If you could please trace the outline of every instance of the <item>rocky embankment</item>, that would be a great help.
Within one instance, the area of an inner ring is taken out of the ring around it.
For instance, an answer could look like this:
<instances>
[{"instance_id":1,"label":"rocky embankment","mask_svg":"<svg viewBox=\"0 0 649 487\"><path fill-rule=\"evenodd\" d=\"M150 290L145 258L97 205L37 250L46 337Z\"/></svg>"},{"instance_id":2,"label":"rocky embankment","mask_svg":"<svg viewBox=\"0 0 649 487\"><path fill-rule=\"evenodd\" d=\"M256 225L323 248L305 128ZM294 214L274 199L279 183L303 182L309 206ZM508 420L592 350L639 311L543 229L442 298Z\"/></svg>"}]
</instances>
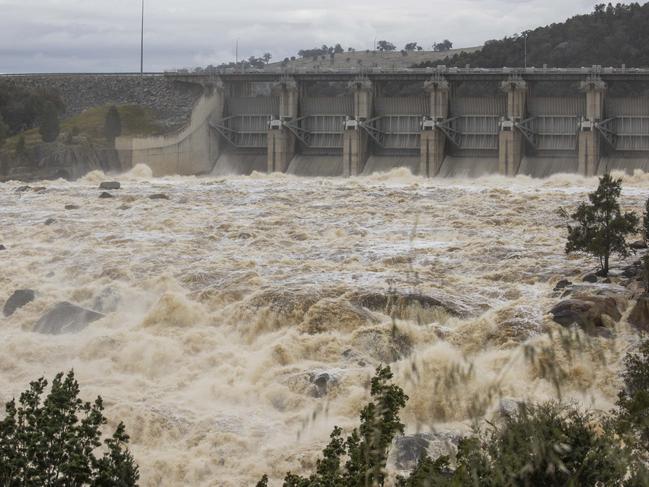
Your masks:
<instances>
[{"instance_id":1,"label":"rocky embankment","mask_svg":"<svg viewBox=\"0 0 649 487\"><path fill-rule=\"evenodd\" d=\"M38 90L56 91L61 97L66 107L65 117L77 115L90 108L108 105L123 105L132 104L147 107L154 111L160 125L171 131L184 125L190 117L193 106L203 92L199 85L171 81L162 76L146 76L142 78L132 75L113 75L91 74L68 75L60 74L45 74L47 75L0 76L0 81Z\"/></svg>"},{"instance_id":2,"label":"rocky embankment","mask_svg":"<svg viewBox=\"0 0 649 487\"><path fill-rule=\"evenodd\" d=\"M649 296L645 288L645 278L638 253L635 259L629 264L611 269L607 277L602 277L595 273L587 273L574 282L564 278L555 285L554 292L560 300L549 312L555 322L567 328L578 327L590 336L614 338L616 325L625 317L630 325L642 333L649 331ZM632 246L643 254L647 251L644 242L637 242Z\"/></svg>"}]
</instances>

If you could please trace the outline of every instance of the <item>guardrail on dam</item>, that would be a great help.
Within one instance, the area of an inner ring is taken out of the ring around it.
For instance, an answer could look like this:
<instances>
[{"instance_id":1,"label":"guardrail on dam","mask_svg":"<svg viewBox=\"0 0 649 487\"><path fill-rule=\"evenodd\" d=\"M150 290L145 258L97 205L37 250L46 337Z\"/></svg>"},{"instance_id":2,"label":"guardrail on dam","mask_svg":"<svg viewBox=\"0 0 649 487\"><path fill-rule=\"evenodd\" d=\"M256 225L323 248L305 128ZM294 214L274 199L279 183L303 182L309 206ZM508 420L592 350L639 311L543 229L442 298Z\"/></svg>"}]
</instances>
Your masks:
<instances>
[{"instance_id":1,"label":"guardrail on dam","mask_svg":"<svg viewBox=\"0 0 649 487\"><path fill-rule=\"evenodd\" d=\"M181 132L153 139L118 139L117 148L127 163L145 162L158 174L248 173L254 170L309 175L333 175L350 176L403 166L428 177L493 173L543 176L558 172L573 172L588 176L614 169L649 169L649 70L592 67L587 69L453 69L313 71L274 72L270 71L203 73L164 73L170 80L203 85L206 93L195 107L191 123Z\"/></svg>"}]
</instances>

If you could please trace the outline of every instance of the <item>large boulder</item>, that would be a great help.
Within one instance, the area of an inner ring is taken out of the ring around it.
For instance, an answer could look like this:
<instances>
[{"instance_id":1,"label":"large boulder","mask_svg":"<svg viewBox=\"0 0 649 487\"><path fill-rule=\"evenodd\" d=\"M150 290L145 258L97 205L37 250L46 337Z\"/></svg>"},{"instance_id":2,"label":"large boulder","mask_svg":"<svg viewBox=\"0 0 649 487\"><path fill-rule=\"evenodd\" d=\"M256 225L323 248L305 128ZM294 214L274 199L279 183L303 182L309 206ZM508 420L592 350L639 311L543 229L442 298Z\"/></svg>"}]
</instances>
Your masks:
<instances>
[{"instance_id":1,"label":"large boulder","mask_svg":"<svg viewBox=\"0 0 649 487\"><path fill-rule=\"evenodd\" d=\"M614 297L594 296L587 296L585 297L575 298L562 301L552 308L551 313L554 321L565 327L576 325L591 336L610 336L610 331L606 322L619 322L622 315L618 307L618 302Z\"/></svg>"},{"instance_id":2,"label":"large boulder","mask_svg":"<svg viewBox=\"0 0 649 487\"><path fill-rule=\"evenodd\" d=\"M104 190L118 190L122 187L121 186L120 182L114 181L105 181L100 183L99 188L99 189Z\"/></svg>"},{"instance_id":3,"label":"large boulder","mask_svg":"<svg viewBox=\"0 0 649 487\"><path fill-rule=\"evenodd\" d=\"M55 335L73 333L83 330L93 322L103 318L103 314L66 302L61 302L41 317L35 325L33 331L44 334L50 334Z\"/></svg>"},{"instance_id":4,"label":"large boulder","mask_svg":"<svg viewBox=\"0 0 649 487\"><path fill-rule=\"evenodd\" d=\"M17 310L21 308L35 299L35 294L33 290L29 289L24 289L20 290L16 290L9 298L6 302L3 309L3 313L5 317L9 317Z\"/></svg>"},{"instance_id":5,"label":"large boulder","mask_svg":"<svg viewBox=\"0 0 649 487\"><path fill-rule=\"evenodd\" d=\"M649 332L649 294L644 294L638 298L635 305L628 318L630 324L642 332Z\"/></svg>"}]
</instances>

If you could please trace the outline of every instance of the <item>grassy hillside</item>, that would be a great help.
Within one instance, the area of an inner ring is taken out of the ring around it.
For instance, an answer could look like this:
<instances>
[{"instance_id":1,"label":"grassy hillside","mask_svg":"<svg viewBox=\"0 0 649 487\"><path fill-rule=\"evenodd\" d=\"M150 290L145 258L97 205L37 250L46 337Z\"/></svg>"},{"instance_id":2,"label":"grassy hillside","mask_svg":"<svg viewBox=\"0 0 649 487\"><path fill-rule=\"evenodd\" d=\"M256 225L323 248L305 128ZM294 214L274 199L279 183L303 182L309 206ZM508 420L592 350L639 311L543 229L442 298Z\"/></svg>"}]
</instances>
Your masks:
<instances>
[{"instance_id":1,"label":"grassy hillside","mask_svg":"<svg viewBox=\"0 0 649 487\"><path fill-rule=\"evenodd\" d=\"M419 67L432 66L439 64L462 67L468 64L475 67L518 67L524 65L525 35L527 39L527 65L540 67L546 64L550 67L576 67L598 65L606 66L649 67L649 3L642 5L635 3L627 5L598 5L592 14L575 16L562 23L553 24L499 40L488 41L483 48L472 52L457 53L449 56L444 59L419 63Z\"/></svg>"},{"instance_id":2,"label":"grassy hillside","mask_svg":"<svg viewBox=\"0 0 649 487\"><path fill-rule=\"evenodd\" d=\"M316 67L325 68L342 69L356 67L383 67L389 69L397 69L410 68L413 64L439 61L450 55L465 53L472 53L480 50L479 46L462 49L454 49L446 52L426 51L410 51L405 55L398 51L389 52L371 51L358 51L335 54L333 60L326 54L325 59L319 58L315 61L310 57L300 58L288 62L288 66L300 69L312 69ZM268 64L272 68L279 68L282 62Z\"/></svg>"}]
</instances>

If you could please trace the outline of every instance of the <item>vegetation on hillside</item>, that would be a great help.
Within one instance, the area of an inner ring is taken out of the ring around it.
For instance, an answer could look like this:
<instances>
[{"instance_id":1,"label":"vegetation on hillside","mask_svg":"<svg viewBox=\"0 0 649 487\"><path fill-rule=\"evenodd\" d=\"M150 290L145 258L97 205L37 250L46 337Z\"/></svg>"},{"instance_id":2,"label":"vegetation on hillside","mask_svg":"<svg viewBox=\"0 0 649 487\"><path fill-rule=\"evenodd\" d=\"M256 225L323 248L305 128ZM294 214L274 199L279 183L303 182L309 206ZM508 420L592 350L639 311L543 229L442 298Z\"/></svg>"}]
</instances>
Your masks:
<instances>
[{"instance_id":1,"label":"vegetation on hillside","mask_svg":"<svg viewBox=\"0 0 649 487\"><path fill-rule=\"evenodd\" d=\"M29 89L4 82L0 82L0 117L7 126L7 135L13 136L29 129L45 124L49 124L44 130L48 136L52 136L55 132L54 118L58 119L65 111L65 106L57 92Z\"/></svg>"},{"instance_id":2,"label":"vegetation on hillside","mask_svg":"<svg viewBox=\"0 0 649 487\"><path fill-rule=\"evenodd\" d=\"M0 422L0 486L80 486L85 485L106 487L113 486L129 487L137 485L139 477L138 467L127 447L129 438L122 423L118 425L112 436L102 440L102 431L107 421L103 414L103 403L100 396L92 403L82 401L79 397L79 386L72 371L65 376L61 373L54 378L49 393L45 395L48 382L42 378L31 383L29 389L22 393L17 404L15 399L6 404L4 418Z\"/></svg>"},{"instance_id":3,"label":"vegetation on hillside","mask_svg":"<svg viewBox=\"0 0 649 487\"><path fill-rule=\"evenodd\" d=\"M103 106L86 110L80 114L63 120L60 124L61 133L75 137L80 136L92 143L100 146L107 143L106 134L106 118L111 106ZM138 105L123 105L116 107L119 116L121 128L120 135L129 136L144 136L161 135L165 129L157 123L155 115L152 110ZM26 150L43 141L38 129L31 129L13 137L9 137L6 142L5 150L16 151L19 141L23 138Z\"/></svg>"},{"instance_id":4,"label":"vegetation on hillside","mask_svg":"<svg viewBox=\"0 0 649 487\"><path fill-rule=\"evenodd\" d=\"M527 65L540 67L546 64L551 67L576 67L597 65L612 66L645 67L649 66L649 2L643 5L636 3L611 5L598 4L591 14L575 16L562 23L557 23L500 39L487 41L481 50L471 53L463 52L439 61L420 64L415 67L425 67L439 65L462 67L468 64L474 67L494 68L503 67L522 67L525 62L525 44L527 44Z\"/></svg>"}]
</instances>

